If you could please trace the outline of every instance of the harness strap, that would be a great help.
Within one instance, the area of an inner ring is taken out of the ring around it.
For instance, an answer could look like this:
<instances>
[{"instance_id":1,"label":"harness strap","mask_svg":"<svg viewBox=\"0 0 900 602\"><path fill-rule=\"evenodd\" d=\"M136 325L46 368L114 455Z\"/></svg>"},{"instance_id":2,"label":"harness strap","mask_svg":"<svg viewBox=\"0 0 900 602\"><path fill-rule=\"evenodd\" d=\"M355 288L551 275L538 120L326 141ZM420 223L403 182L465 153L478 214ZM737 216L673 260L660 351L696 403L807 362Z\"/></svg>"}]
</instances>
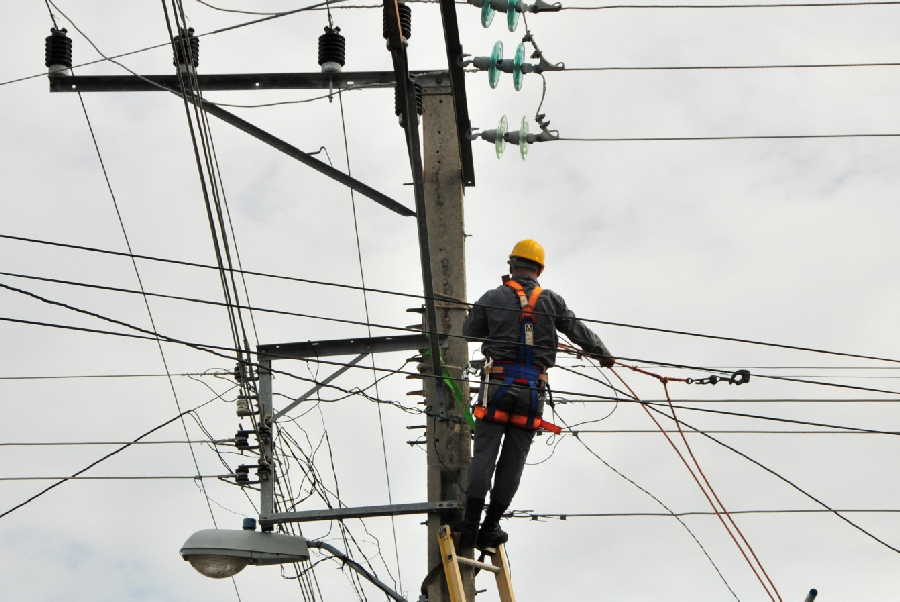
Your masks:
<instances>
[{"instance_id":1,"label":"harness strap","mask_svg":"<svg viewBox=\"0 0 900 602\"><path fill-rule=\"evenodd\" d=\"M516 427L528 430L543 430L555 434L560 434L563 429L559 426L549 422L539 417L533 419L521 414L513 414L500 410L491 411L483 406L476 406L473 413L476 418L502 424L510 424Z\"/></svg>"}]
</instances>

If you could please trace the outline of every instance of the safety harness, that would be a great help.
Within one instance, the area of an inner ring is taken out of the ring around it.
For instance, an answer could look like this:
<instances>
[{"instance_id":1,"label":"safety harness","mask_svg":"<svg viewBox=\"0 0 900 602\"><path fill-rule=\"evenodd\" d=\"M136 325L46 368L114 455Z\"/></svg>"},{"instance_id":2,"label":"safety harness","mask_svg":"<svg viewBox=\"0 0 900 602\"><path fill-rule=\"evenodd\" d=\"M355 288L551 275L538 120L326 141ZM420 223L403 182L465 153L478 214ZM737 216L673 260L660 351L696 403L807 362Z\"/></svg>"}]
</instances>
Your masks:
<instances>
[{"instance_id":1,"label":"safety harness","mask_svg":"<svg viewBox=\"0 0 900 602\"><path fill-rule=\"evenodd\" d=\"M542 292L541 287L537 286L533 288L530 295L526 295L524 287L516 281L504 276L504 284L514 291L520 303L521 311L519 318L520 332L516 361L512 362L496 360L485 365L484 384L488 385L492 376L502 376L502 382L491 395L482 395L482 400L486 401L486 405L476 405L473 411L475 418L497 423L509 424L528 430L542 429L557 434L561 432L561 428L542 419L538 414L540 406L540 381L547 382L546 372L535 363L534 354L534 310ZM495 403L503 398L514 384L527 385L530 393L530 402L528 415L513 414L495 408Z\"/></svg>"}]
</instances>

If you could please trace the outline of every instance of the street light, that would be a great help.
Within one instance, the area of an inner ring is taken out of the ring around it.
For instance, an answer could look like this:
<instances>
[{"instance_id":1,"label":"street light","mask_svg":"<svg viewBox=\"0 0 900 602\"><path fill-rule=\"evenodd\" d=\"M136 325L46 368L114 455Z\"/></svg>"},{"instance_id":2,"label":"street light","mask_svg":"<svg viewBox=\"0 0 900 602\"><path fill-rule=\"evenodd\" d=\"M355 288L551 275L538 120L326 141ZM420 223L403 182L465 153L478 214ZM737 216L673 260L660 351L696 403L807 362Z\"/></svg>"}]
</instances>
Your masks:
<instances>
[{"instance_id":1,"label":"street light","mask_svg":"<svg viewBox=\"0 0 900 602\"><path fill-rule=\"evenodd\" d=\"M244 530L207 529L199 531L190 536L180 550L180 555L200 573L211 578L224 578L233 576L249 564L260 565L271 565L309 560L309 553L305 539L301 537L265 532L255 532L255 519L245 519Z\"/></svg>"}]
</instances>

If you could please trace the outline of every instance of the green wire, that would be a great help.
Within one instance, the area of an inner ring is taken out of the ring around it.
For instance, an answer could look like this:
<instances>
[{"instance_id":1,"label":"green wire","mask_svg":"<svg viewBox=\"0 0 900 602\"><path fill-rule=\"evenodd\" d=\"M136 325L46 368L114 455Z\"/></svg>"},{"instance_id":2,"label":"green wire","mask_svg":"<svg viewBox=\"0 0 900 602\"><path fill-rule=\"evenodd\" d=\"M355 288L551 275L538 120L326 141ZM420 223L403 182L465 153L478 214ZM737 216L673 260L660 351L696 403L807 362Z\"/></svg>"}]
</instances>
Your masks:
<instances>
[{"instance_id":1,"label":"green wire","mask_svg":"<svg viewBox=\"0 0 900 602\"><path fill-rule=\"evenodd\" d=\"M462 391L457 382L451 376L448 370L444 364L443 357L440 358L441 368L441 372L442 382L450 391L458 407L463 414L471 428L475 428L476 424L475 418L472 414L468 404L464 400ZM430 357L431 352L430 349L424 349L419 351L424 358Z\"/></svg>"}]
</instances>

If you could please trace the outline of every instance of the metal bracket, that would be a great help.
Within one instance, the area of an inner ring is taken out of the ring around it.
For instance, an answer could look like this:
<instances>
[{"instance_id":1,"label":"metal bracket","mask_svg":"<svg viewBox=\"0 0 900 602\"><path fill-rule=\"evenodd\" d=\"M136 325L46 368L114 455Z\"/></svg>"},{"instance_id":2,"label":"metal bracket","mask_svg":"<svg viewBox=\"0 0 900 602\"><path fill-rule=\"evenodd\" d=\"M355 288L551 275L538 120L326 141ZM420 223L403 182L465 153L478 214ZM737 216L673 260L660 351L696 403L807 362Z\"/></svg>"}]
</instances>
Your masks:
<instances>
[{"instance_id":1,"label":"metal bracket","mask_svg":"<svg viewBox=\"0 0 900 602\"><path fill-rule=\"evenodd\" d=\"M319 521L342 520L344 519L420 514L458 510L463 506L457 501L441 501L439 502L428 502L374 506L331 508L317 510L277 513L267 516L260 516L260 525Z\"/></svg>"}]
</instances>

